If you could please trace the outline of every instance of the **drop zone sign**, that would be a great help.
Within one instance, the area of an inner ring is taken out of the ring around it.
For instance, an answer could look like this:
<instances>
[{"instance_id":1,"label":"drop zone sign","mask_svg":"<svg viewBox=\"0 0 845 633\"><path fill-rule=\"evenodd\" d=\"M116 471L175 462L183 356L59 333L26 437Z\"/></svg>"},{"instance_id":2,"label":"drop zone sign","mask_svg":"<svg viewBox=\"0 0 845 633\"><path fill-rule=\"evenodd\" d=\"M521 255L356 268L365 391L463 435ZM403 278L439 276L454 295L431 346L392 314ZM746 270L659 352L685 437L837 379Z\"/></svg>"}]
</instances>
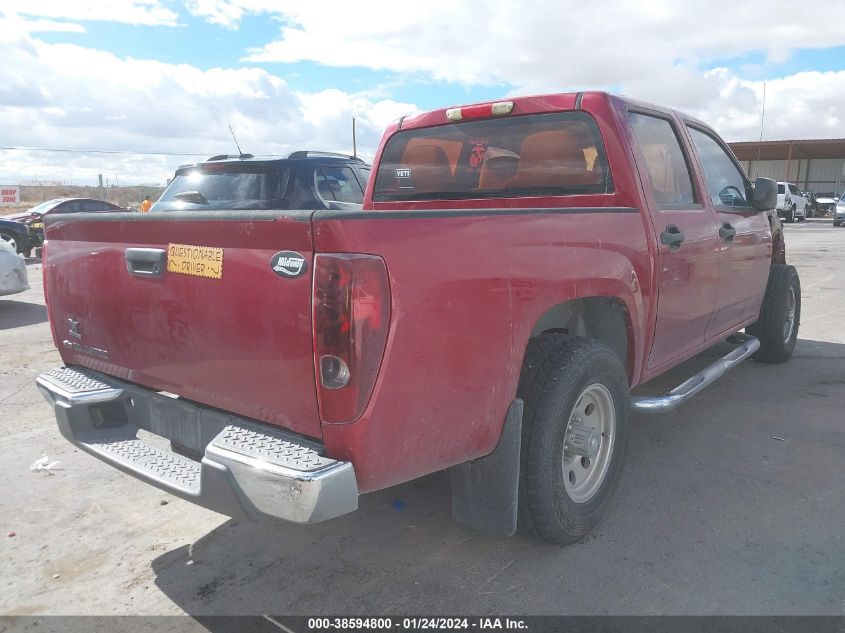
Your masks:
<instances>
[{"instance_id":1,"label":"drop zone sign","mask_svg":"<svg viewBox=\"0 0 845 633\"><path fill-rule=\"evenodd\" d=\"M20 187L4 186L0 186L0 206L8 206L20 204Z\"/></svg>"}]
</instances>

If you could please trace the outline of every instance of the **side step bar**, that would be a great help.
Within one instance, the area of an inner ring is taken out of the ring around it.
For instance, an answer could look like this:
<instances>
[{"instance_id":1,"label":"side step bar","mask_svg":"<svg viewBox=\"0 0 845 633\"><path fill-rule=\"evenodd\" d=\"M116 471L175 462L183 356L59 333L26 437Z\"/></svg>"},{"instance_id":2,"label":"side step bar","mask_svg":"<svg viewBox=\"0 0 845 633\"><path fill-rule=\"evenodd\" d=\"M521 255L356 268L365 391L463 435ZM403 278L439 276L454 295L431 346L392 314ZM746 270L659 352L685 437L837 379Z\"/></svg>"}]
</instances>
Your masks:
<instances>
[{"instance_id":1,"label":"side step bar","mask_svg":"<svg viewBox=\"0 0 845 633\"><path fill-rule=\"evenodd\" d=\"M732 343L739 343L739 346L723 357L690 378L664 396L650 397L633 397L631 404L633 410L640 413L654 414L671 412L687 400L699 392L752 355L759 349L760 343L758 339L746 334L737 333L727 340Z\"/></svg>"}]
</instances>

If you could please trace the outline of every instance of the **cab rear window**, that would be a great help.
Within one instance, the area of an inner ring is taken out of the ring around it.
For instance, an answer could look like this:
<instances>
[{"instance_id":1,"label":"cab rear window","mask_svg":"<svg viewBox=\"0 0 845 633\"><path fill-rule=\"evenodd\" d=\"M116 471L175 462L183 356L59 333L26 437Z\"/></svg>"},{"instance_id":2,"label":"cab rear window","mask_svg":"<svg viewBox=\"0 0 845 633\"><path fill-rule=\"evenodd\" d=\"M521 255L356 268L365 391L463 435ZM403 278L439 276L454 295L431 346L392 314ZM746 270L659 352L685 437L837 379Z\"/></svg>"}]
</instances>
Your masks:
<instances>
[{"instance_id":1,"label":"cab rear window","mask_svg":"<svg viewBox=\"0 0 845 633\"><path fill-rule=\"evenodd\" d=\"M152 211L181 210L207 210L224 209L254 210L278 208L286 190L289 174L288 169L272 169L256 165L223 163L198 166L177 171L173 180L153 207Z\"/></svg>"},{"instance_id":2,"label":"cab rear window","mask_svg":"<svg viewBox=\"0 0 845 633\"><path fill-rule=\"evenodd\" d=\"M604 147L593 118L582 112L563 112L469 121L435 127L401 131L391 137L385 147L376 176L374 201L478 198L608 193L613 190Z\"/></svg>"}]
</instances>

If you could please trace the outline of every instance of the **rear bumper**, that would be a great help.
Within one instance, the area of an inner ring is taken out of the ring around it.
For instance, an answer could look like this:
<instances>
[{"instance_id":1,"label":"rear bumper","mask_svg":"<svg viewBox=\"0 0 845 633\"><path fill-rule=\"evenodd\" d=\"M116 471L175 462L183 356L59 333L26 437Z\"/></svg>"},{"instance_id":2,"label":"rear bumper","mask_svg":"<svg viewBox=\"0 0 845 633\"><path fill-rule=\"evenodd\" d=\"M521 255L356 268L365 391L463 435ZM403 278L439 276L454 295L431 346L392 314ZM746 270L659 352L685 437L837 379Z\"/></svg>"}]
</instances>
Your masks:
<instances>
[{"instance_id":1,"label":"rear bumper","mask_svg":"<svg viewBox=\"0 0 845 633\"><path fill-rule=\"evenodd\" d=\"M36 379L39 390L54 408L60 432L74 445L124 472L182 498L229 516L245 516L252 520L270 516L298 523L312 523L336 517L357 509L358 487L352 464L324 457L322 445L291 433L210 409L81 368L58 368L42 374ZM138 438L142 429L171 440L201 455L201 460L193 460Z\"/></svg>"}]
</instances>

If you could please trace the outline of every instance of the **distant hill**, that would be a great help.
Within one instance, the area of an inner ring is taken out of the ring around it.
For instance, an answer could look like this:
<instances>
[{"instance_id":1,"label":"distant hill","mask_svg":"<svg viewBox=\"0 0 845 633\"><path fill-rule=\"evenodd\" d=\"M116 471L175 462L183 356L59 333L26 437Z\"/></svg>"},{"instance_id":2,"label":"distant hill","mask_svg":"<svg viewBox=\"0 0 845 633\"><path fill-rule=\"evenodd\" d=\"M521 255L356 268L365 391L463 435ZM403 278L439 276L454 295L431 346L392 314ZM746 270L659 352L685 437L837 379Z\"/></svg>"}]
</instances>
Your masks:
<instances>
[{"instance_id":1,"label":"distant hill","mask_svg":"<svg viewBox=\"0 0 845 633\"><path fill-rule=\"evenodd\" d=\"M54 198L75 197L101 199L125 207L138 208L144 197L149 195L154 202L164 192L164 187L158 186L126 186L101 188L93 186L63 185L48 185L38 186L21 185L21 192L22 204L15 207L0 207L0 217L16 212L24 211L40 203Z\"/></svg>"}]
</instances>

